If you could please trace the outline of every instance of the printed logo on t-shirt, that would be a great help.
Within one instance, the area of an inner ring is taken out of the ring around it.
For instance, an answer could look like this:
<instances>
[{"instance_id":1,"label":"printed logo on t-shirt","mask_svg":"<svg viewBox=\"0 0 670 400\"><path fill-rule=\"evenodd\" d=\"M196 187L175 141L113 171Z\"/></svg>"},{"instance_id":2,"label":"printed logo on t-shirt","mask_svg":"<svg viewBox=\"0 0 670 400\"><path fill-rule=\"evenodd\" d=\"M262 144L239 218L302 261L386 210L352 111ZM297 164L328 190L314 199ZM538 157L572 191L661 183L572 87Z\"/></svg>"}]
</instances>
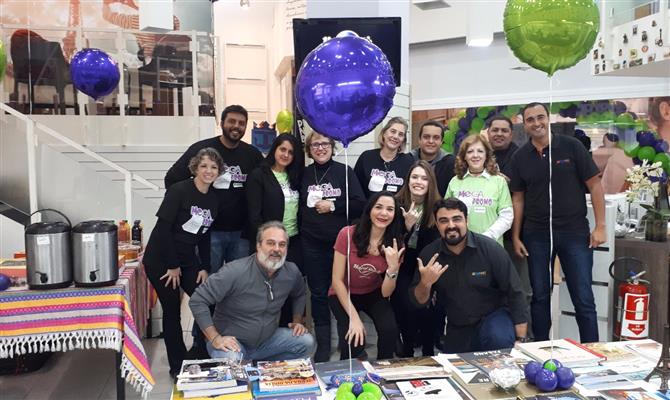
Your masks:
<instances>
[{"instance_id":1,"label":"printed logo on t-shirt","mask_svg":"<svg viewBox=\"0 0 670 400\"><path fill-rule=\"evenodd\" d=\"M355 263L352 268L358 272L361 276L361 278L370 278L375 276L379 274L377 270L373 265L369 264L364 264L360 265Z\"/></svg>"},{"instance_id":2,"label":"printed logo on t-shirt","mask_svg":"<svg viewBox=\"0 0 670 400\"><path fill-rule=\"evenodd\" d=\"M403 186L404 179L396 176L395 171L387 171L376 169L371 169L371 177L378 176L385 177L385 185L392 185Z\"/></svg>"},{"instance_id":3,"label":"printed logo on t-shirt","mask_svg":"<svg viewBox=\"0 0 670 400\"><path fill-rule=\"evenodd\" d=\"M212 214L211 216L211 211L208 209L203 209L199 207L194 205L195 206L191 206L191 208L190 212L192 216L199 216L203 218L202 226L209 227L213 221Z\"/></svg>"},{"instance_id":4,"label":"printed logo on t-shirt","mask_svg":"<svg viewBox=\"0 0 670 400\"><path fill-rule=\"evenodd\" d=\"M247 174L242 173L241 167L240 167L236 165L230 165L226 167L226 172L228 172L231 174L231 178L232 182L246 182L247 178Z\"/></svg>"},{"instance_id":5,"label":"printed logo on t-shirt","mask_svg":"<svg viewBox=\"0 0 670 400\"><path fill-rule=\"evenodd\" d=\"M285 202L294 201L298 199L299 195L298 191L291 189L290 184L288 183L280 183L280 186L284 195L285 201Z\"/></svg>"},{"instance_id":6,"label":"printed logo on t-shirt","mask_svg":"<svg viewBox=\"0 0 670 400\"><path fill-rule=\"evenodd\" d=\"M461 190L457 192L457 197L462 201L469 207L474 206L491 206L493 203L493 199L489 197L485 196L484 191L479 191Z\"/></svg>"},{"instance_id":7,"label":"printed logo on t-shirt","mask_svg":"<svg viewBox=\"0 0 670 400\"><path fill-rule=\"evenodd\" d=\"M341 188L333 188L332 183L324 183L320 185L310 185L308 188L308 192L312 192L321 191L323 192L322 197L324 198L337 197L341 196Z\"/></svg>"}]
</instances>

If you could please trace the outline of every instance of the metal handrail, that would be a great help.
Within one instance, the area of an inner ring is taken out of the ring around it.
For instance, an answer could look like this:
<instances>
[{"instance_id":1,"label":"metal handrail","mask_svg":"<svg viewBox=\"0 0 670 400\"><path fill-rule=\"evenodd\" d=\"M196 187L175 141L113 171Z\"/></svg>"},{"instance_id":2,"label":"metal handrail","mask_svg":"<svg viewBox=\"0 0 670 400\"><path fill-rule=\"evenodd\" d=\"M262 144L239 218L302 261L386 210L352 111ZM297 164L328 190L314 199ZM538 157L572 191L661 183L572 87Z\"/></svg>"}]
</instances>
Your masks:
<instances>
[{"instance_id":1,"label":"metal handrail","mask_svg":"<svg viewBox=\"0 0 670 400\"><path fill-rule=\"evenodd\" d=\"M127 220L132 221L132 180L137 181L155 191L159 191L159 187L140 176L103 157L51 128L35 120L3 103L0 103L0 109L16 117L26 123L26 130L28 149L29 192L31 213L37 210L37 198L35 157L34 150L35 144L34 129L37 128L59 141L68 145L124 175L124 188L126 216Z\"/></svg>"},{"instance_id":2,"label":"metal handrail","mask_svg":"<svg viewBox=\"0 0 670 400\"><path fill-rule=\"evenodd\" d=\"M191 31L170 31L158 33L156 32L150 32L134 29L127 29L118 27L106 28L99 28L81 27L82 32L110 33L123 32L121 33L140 34L145 35L150 34L161 35L184 36L186 32L187 36ZM76 31L80 29L80 27L69 27L44 25L8 24L0 24L0 29L26 29L37 30L56 31L61 32ZM198 37L209 37L213 35L209 32L199 31L194 31Z\"/></svg>"}]
</instances>

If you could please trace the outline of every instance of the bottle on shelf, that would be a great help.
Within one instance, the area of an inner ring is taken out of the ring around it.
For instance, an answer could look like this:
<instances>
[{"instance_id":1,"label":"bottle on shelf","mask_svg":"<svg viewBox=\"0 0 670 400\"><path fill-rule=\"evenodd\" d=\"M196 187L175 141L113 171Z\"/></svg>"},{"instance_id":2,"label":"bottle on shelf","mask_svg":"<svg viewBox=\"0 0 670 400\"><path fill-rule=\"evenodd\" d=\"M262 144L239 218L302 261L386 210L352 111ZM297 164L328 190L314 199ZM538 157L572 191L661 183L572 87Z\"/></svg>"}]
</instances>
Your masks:
<instances>
[{"instance_id":1,"label":"bottle on shelf","mask_svg":"<svg viewBox=\"0 0 670 400\"><path fill-rule=\"evenodd\" d=\"M119 222L118 233L118 242L121 243L130 243L131 238L130 235L130 226L127 221L128 220L122 220Z\"/></svg>"},{"instance_id":2,"label":"bottle on shelf","mask_svg":"<svg viewBox=\"0 0 670 400\"><path fill-rule=\"evenodd\" d=\"M132 229L131 234L132 244L139 246L140 246L140 249L143 249L143 228L141 224L141 220L135 220Z\"/></svg>"}]
</instances>

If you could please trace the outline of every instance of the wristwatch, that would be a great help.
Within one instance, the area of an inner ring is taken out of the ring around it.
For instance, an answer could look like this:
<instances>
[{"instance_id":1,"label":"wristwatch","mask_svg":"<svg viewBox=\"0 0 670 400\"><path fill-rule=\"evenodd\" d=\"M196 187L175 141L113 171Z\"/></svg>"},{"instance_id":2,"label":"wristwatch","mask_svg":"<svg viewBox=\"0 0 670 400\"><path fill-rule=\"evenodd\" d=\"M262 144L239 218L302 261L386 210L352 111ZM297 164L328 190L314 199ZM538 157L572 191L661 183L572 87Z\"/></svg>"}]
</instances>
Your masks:
<instances>
[{"instance_id":1,"label":"wristwatch","mask_svg":"<svg viewBox=\"0 0 670 400\"><path fill-rule=\"evenodd\" d=\"M393 273L388 273L390 272L386 271L386 276L390 279L396 279L398 275L398 273L397 272Z\"/></svg>"},{"instance_id":2,"label":"wristwatch","mask_svg":"<svg viewBox=\"0 0 670 400\"><path fill-rule=\"evenodd\" d=\"M532 342L532 339L526 336L520 337L517 336L515 340L521 343L527 343Z\"/></svg>"},{"instance_id":3,"label":"wristwatch","mask_svg":"<svg viewBox=\"0 0 670 400\"><path fill-rule=\"evenodd\" d=\"M335 206L334 202L331 202L330 208L330 212L334 212L335 210Z\"/></svg>"}]
</instances>

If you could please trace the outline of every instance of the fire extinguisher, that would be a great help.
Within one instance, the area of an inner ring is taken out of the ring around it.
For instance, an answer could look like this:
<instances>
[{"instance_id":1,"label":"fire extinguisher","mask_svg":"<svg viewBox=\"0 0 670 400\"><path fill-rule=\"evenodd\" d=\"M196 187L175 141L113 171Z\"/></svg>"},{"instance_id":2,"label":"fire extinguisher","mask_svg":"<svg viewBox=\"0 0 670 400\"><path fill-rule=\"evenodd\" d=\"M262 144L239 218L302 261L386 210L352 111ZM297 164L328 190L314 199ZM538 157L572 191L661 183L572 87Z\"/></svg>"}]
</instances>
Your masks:
<instances>
[{"instance_id":1,"label":"fire extinguisher","mask_svg":"<svg viewBox=\"0 0 670 400\"><path fill-rule=\"evenodd\" d=\"M635 340L648 338L649 332L649 291L647 285L649 282L639 278L647 272L645 271L636 274L630 270L629 274L630 276L625 282L621 282L618 288L618 296L616 309L617 315L613 335L616 340Z\"/></svg>"}]
</instances>

